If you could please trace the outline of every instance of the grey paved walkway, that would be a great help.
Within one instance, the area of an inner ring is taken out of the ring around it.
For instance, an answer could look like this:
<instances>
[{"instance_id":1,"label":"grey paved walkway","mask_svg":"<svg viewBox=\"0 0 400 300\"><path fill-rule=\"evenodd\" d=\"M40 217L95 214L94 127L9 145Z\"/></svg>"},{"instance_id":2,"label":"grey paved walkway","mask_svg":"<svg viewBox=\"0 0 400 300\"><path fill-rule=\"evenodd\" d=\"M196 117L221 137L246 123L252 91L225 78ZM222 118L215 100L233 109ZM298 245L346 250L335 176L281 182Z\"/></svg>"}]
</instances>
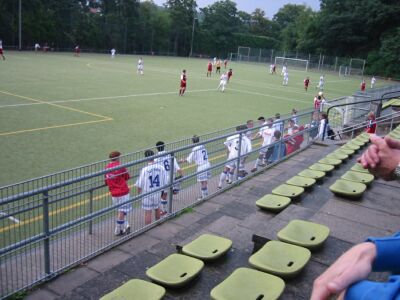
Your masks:
<instances>
[{"instance_id":1,"label":"grey paved walkway","mask_svg":"<svg viewBox=\"0 0 400 300\"><path fill-rule=\"evenodd\" d=\"M400 202L397 195L400 191L400 184L376 180L360 200L350 201L333 195L327 188L355 163L355 156L333 171L331 176L324 178L322 184L316 186L280 213L276 214L260 211L253 203L278 185L316 161L337 147L333 145L326 147L315 145L292 158L228 191L215 197L193 209L193 211L162 224L77 268L45 284L28 295L27 299L97 299L132 278L146 279L145 270L175 251L175 245L185 243L206 232L218 234L233 240L233 248L226 257L215 263L207 264L198 278L187 287L176 290L168 289L165 299L209 299L210 290L225 278L235 269L242 266L249 267L247 260L253 251L252 235L257 234L272 239L276 239L276 232L293 219L311 220L329 226L332 232L323 249L313 253L312 258L304 270L295 278L288 281L281 299L309 299L313 280L342 253L354 244L363 241L367 235L388 235L400 229ZM387 274L373 274L372 277L379 280L384 278Z\"/></svg>"}]
</instances>

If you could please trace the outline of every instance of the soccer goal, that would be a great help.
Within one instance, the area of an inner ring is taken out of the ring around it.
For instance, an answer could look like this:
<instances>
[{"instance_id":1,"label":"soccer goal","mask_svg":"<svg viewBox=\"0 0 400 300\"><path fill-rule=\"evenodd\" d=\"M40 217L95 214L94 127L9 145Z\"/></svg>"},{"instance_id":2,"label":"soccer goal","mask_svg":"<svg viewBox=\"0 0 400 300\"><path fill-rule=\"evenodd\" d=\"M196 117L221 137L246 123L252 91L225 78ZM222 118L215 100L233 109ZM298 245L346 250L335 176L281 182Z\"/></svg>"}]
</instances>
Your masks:
<instances>
[{"instance_id":1,"label":"soccer goal","mask_svg":"<svg viewBox=\"0 0 400 300\"><path fill-rule=\"evenodd\" d=\"M250 59L250 47L246 47L240 46L238 48L237 56L237 60L238 62L243 61L249 61Z\"/></svg>"},{"instance_id":2,"label":"soccer goal","mask_svg":"<svg viewBox=\"0 0 400 300\"><path fill-rule=\"evenodd\" d=\"M339 68L339 76L341 77L345 77L349 75L349 66L345 65L340 65Z\"/></svg>"},{"instance_id":3,"label":"soccer goal","mask_svg":"<svg viewBox=\"0 0 400 300\"><path fill-rule=\"evenodd\" d=\"M350 58L349 71L349 75L357 75L362 76L364 75L365 63L366 61L363 59Z\"/></svg>"},{"instance_id":4,"label":"soccer goal","mask_svg":"<svg viewBox=\"0 0 400 300\"><path fill-rule=\"evenodd\" d=\"M278 66L283 67L281 66L285 65L290 68L290 67L298 69L302 69L306 71L308 70L309 60L292 58L282 57L277 57L279 56L275 57L275 65Z\"/></svg>"},{"instance_id":5,"label":"soccer goal","mask_svg":"<svg viewBox=\"0 0 400 300\"><path fill-rule=\"evenodd\" d=\"M229 55L229 61L238 61L238 54L236 53L231 52Z\"/></svg>"}]
</instances>

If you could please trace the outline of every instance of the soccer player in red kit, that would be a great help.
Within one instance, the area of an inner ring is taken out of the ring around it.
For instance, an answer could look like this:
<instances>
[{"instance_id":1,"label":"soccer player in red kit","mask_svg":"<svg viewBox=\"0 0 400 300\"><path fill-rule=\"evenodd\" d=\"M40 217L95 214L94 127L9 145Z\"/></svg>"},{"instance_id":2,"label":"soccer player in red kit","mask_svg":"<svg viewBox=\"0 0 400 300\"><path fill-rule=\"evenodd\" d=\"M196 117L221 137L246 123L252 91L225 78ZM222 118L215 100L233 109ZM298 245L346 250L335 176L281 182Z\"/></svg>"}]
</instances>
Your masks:
<instances>
[{"instance_id":1,"label":"soccer player in red kit","mask_svg":"<svg viewBox=\"0 0 400 300\"><path fill-rule=\"evenodd\" d=\"M75 48L75 56L77 56L77 58L80 54L80 48L78 44Z\"/></svg>"},{"instance_id":2,"label":"soccer player in red kit","mask_svg":"<svg viewBox=\"0 0 400 300\"><path fill-rule=\"evenodd\" d=\"M105 183L108 187L112 197L113 205L128 201L129 199L129 188L127 182L130 177L128 172L126 168L123 167L109 172L105 174ZM130 234L130 226L128 222L125 218L126 214L132 209L132 205L129 203L118 207L118 212L114 234L117 235ZM121 153L117 151L114 151L109 154L111 161L108 165L107 163L106 169L112 169L120 166L119 158Z\"/></svg>"},{"instance_id":3,"label":"soccer player in red kit","mask_svg":"<svg viewBox=\"0 0 400 300\"><path fill-rule=\"evenodd\" d=\"M366 87L366 83L365 80L362 80L362 82L360 86L361 91L364 92L365 92Z\"/></svg>"},{"instance_id":4,"label":"soccer player in red kit","mask_svg":"<svg viewBox=\"0 0 400 300\"><path fill-rule=\"evenodd\" d=\"M212 71L212 65L211 61L209 61L207 67L207 77L211 76L209 77L211 77Z\"/></svg>"},{"instance_id":5,"label":"soccer player in red kit","mask_svg":"<svg viewBox=\"0 0 400 300\"><path fill-rule=\"evenodd\" d=\"M186 81L187 79L186 74L186 70L183 70L180 78L180 86L179 95L182 96L183 96L186 89Z\"/></svg>"},{"instance_id":6,"label":"soccer player in red kit","mask_svg":"<svg viewBox=\"0 0 400 300\"><path fill-rule=\"evenodd\" d=\"M231 70L230 68L227 74L228 78L227 82L228 80L228 83L230 79L233 74L232 68Z\"/></svg>"},{"instance_id":7,"label":"soccer player in red kit","mask_svg":"<svg viewBox=\"0 0 400 300\"><path fill-rule=\"evenodd\" d=\"M304 87L307 92L308 88L310 81L308 76L304 81Z\"/></svg>"},{"instance_id":8,"label":"soccer player in red kit","mask_svg":"<svg viewBox=\"0 0 400 300\"><path fill-rule=\"evenodd\" d=\"M4 57L3 50L2 41L0 38L0 56L1 56L4 61L5 59L5 55Z\"/></svg>"}]
</instances>

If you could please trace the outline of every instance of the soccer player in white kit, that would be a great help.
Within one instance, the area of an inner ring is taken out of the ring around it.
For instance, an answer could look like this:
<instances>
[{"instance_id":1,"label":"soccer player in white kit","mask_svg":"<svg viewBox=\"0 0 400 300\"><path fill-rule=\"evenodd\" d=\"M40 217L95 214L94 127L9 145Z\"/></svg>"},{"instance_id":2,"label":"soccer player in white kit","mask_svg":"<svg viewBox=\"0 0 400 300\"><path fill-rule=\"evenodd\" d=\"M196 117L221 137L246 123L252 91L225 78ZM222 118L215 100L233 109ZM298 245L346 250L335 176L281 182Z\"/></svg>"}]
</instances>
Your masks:
<instances>
[{"instance_id":1,"label":"soccer player in white kit","mask_svg":"<svg viewBox=\"0 0 400 300\"><path fill-rule=\"evenodd\" d=\"M211 166L208 159L208 154L207 150L204 145L196 145L192 150L188 157L184 161L191 163L195 163L197 166L197 180L201 185L201 198L204 198L208 196L208 180L211 176L210 170L208 170ZM195 135L192 138L193 145L199 143L199 137Z\"/></svg>"},{"instance_id":2,"label":"soccer player in white kit","mask_svg":"<svg viewBox=\"0 0 400 300\"><path fill-rule=\"evenodd\" d=\"M111 58L115 58L116 51L115 48L112 48L111 51Z\"/></svg>"},{"instance_id":3,"label":"soccer player in white kit","mask_svg":"<svg viewBox=\"0 0 400 300\"><path fill-rule=\"evenodd\" d=\"M224 168L224 169L220 175L220 179L219 181L218 188L221 189L224 181L226 180L228 184L232 183L234 172L237 166L237 158L239 154L239 142L241 145L241 149L240 153L246 154L248 151L247 137L243 134L241 143L240 140L240 134L236 134L227 138L227 139L224 143L227 149L228 158L227 159L228 161ZM237 131L241 131L241 125L236 128ZM229 161L229 160L235 159L233 161ZM243 139L246 138L246 140Z\"/></svg>"},{"instance_id":4,"label":"soccer player in white kit","mask_svg":"<svg viewBox=\"0 0 400 300\"><path fill-rule=\"evenodd\" d=\"M140 57L137 64L137 74L143 75L144 73L144 66L142 57Z\"/></svg>"},{"instance_id":5,"label":"soccer player in white kit","mask_svg":"<svg viewBox=\"0 0 400 300\"><path fill-rule=\"evenodd\" d=\"M148 165L142 169L138 178L135 184L138 194L151 192L160 188L168 184L168 176L167 172L161 164L155 163L151 157L154 156L154 152L151 150L145 150L145 157L150 158ZM142 198L142 207L145 211L145 225L151 224L152 218L152 210L156 211L155 212L155 218L157 221L160 217L160 203L162 199L166 200L166 195L163 191L158 191Z\"/></svg>"},{"instance_id":6,"label":"soccer player in white kit","mask_svg":"<svg viewBox=\"0 0 400 300\"><path fill-rule=\"evenodd\" d=\"M372 90L375 86L376 82L376 78L373 76L371 79L371 88Z\"/></svg>"},{"instance_id":7,"label":"soccer player in white kit","mask_svg":"<svg viewBox=\"0 0 400 300\"><path fill-rule=\"evenodd\" d=\"M281 75L282 76L283 75L284 77L285 73L287 73L288 72L286 64L284 64L282 68Z\"/></svg>"},{"instance_id":8,"label":"soccer player in white kit","mask_svg":"<svg viewBox=\"0 0 400 300\"><path fill-rule=\"evenodd\" d=\"M288 85L289 75L287 71L286 71L283 76L283 85L286 86Z\"/></svg>"},{"instance_id":9,"label":"soccer player in white kit","mask_svg":"<svg viewBox=\"0 0 400 300\"><path fill-rule=\"evenodd\" d=\"M170 154L161 157L159 157L155 159L155 163L161 164L167 172L168 176L168 183L169 181L169 177L171 168L172 158ZM177 162L176 158L174 156L173 162L174 168L174 172L175 180L183 177L183 172L178 163ZM165 196L165 200L161 199L161 215L163 215L167 214L167 207L168 203L166 195ZM158 154L164 154L165 144L163 141L160 141L156 143L156 147L158 152ZM173 186L173 194L177 194L180 190L180 186L181 185L177 184ZM176 173L180 174L176 177L175 175ZM164 193L167 194L167 192Z\"/></svg>"},{"instance_id":10,"label":"soccer player in white kit","mask_svg":"<svg viewBox=\"0 0 400 300\"><path fill-rule=\"evenodd\" d=\"M263 140L262 147L260 150L259 155L251 172L253 172L257 171L258 166L265 166L267 160L270 155L272 154L270 149L267 147L270 143L271 144L275 129L273 126L273 119L269 118L266 123L266 126L261 128L258 134L256 135L261 135L261 136Z\"/></svg>"},{"instance_id":11,"label":"soccer player in white kit","mask_svg":"<svg viewBox=\"0 0 400 300\"><path fill-rule=\"evenodd\" d=\"M324 83L325 83L324 79L324 75L321 75L319 81L317 88L319 88L320 91L323 91L324 89Z\"/></svg>"},{"instance_id":12,"label":"soccer player in white kit","mask_svg":"<svg viewBox=\"0 0 400 300\"><path fill-rule=\"evenodd\" d=\"M226 72L225 72L221 75L220 80L220 82L218 87L217 90L222 90L220 91L224 92L227 82L228 78L228 76Z\"/></svg>"}]
</instances>

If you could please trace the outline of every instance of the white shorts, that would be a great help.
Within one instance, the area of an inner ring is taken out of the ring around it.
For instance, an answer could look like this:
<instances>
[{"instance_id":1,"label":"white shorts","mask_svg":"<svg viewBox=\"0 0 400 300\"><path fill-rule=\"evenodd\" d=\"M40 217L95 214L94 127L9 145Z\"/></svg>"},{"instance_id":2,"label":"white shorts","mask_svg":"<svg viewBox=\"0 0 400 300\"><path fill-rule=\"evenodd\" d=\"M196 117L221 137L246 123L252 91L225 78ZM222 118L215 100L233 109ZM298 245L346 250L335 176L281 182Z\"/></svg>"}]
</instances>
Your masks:
<instances>
[{"instance_id":1,"label":"white shorts","mask_svg":"<svg viewBox=\"0 0 400 300\"><path fill-rule=\"evenodd\" d=\"M117 197L112 197L113 206L114 205L115 205L125 202L129 200L129 192L128 194L123 196ZM118 206L118 211L121 212L127 213L132 210L132 203L128 203L119 207Z\"/></svg>"},{"instance_id":2,"label":"white shorts","mask_svg":"<svg viewBox=\"0 0 400 300\"><path fill-rule=\"evenodd\" d=\"M209 170L208 171L202 172L202 171L209 168L210 166L209 162L208 164L205 164L198 167L197 170L198 174L197 175L197 180L198 182L207 181L210 177L211 179L211 174ZM202 173L200 173L201 171Z\"/></svg>"},{"instance_id":3,"label":"white shorts","mask_svg":"<svg viewBox=\"0 0 400 300\"><path fill-rule=\"evenodd\" d=\"M147 210L149 210L158 209L160 205L161 199L161 192L157 192L143 198L142 201L142 209Z\"/></svg>"},{"instance_id":4,"label":"white shorts","mask_svg":"<svg viewBox=\"0 0 400 300\"><path fill-rule=\"evenodd\" d=\"M229 170L234 170L237 166L237 160L233 160L235 161L231 161L226 164L225 167L231 169Z\"/></svg>"}]
</instances>

